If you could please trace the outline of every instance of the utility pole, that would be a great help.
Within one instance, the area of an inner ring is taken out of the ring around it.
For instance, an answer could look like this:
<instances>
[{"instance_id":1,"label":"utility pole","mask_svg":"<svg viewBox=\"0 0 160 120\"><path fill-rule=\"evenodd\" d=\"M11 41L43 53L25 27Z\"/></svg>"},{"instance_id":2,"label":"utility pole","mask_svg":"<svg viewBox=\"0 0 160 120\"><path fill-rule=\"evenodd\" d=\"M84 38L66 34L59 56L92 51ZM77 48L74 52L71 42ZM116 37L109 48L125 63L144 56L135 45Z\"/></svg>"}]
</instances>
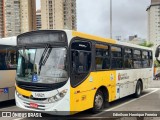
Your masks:
<instances>
[{"instance_id":1,"label":"utility pole","mask_svg":"<svg viewBox=\"0 0 160 120\"><path fill-rule=\"evenodd\" d=\"M112 38L112 0L110 0L110 38Z\"/></svg>"}]
</instances>

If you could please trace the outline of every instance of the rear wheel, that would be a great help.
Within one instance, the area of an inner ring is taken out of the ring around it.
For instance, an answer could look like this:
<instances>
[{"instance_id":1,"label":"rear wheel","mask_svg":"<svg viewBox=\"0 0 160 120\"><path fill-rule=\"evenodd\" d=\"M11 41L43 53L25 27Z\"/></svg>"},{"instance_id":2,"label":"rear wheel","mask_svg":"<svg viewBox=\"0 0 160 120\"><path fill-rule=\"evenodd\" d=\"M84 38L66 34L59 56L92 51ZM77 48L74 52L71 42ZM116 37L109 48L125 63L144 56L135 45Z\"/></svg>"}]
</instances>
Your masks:
<instances>
[{"instance_id":1,"label":"rear wheel","mask_svg":"<svg viewBox=\"0 0 160 120\"><path fill-rule=\"evenodd\" d=\"M102 111L102 110L104 107L104 96L102 92L103 91L98 90L95 95L94 100L94 105L92 109L93 114L94 113L97 113L101 111Z\"/></svg>"},{"instance_id":2,"label":"rear wheel","mask_svg":"<svg viewBox=\"0 0 160 120\"><path fill-rule=\"evenodd\" d=\"M135 97L139 98L137 97L141 96L142 90L142 83L139 81L138 81L136 86Z\"/></svg>"}]
</instances>

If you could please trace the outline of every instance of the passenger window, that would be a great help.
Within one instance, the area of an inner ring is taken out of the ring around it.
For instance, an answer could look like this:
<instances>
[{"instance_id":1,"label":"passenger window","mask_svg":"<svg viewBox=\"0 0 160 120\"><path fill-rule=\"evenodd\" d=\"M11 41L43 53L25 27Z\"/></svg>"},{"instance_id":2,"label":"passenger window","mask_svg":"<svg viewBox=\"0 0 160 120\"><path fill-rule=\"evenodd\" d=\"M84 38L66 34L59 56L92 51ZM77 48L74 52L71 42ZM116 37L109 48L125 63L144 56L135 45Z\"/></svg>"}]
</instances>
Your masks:
<instances>
[{"instance_id":1,"label":"passenger window","mask_svg":"<svg viewBox=\"0 0 160 120\"><path fill-rule=\"evenodd\" d=\"M96 70L98 70L109 69L110 67L109 51L109 46L105 45L103 45L97 44L96 47L96 56L95 60L96 64Z\"/></svg>"},{"instance_id":2,"label":"passenger window","mask_svg":"<svg viewBox=\"0 0 160 120\"><path fill-rule=\"evenodd\" d=\"M16 49L10 46L1 45L0 48L1 48L0 51L0 70L16 70L17 66L17 53Z\"/></svg>"},{"instance_id":3,"label":"passenger window","mask_svg":"<svg viewBox=\"0 0 160 120\"><path fill-rule=\"evenodd\" d=\"M144 68L150 67L149 52L145 51L143 51L142 54L142 63Z\"/></svg>"},{"instance_id":4,"label":"passenger window","mask_svg":"<svg viewBox=\"0 0 160 120\"><path fill-rule=\"evenodd\" d=\"M141 59L142 59L141 55L141 51L139 50L134 50L133 57L133 64L134 68L142 68L142 63Z\"/></svg>"},{"instance_id":5,"label":"passenger window","mask_svg":"<svg viewBox=\"0 0 160 120\"><path fill-rule=\"evenodd\" d=\"M112 69L116 69L117 68L118 69L123 68L123 63L122 52L122 48L120 47L112 46L111 49L112 58L111 61L112 61L111 66Z\"/></svg>"},{"instance_id":6,"label":"passenger window","mask_svg":"<svg viewBox=\"0 0 160 120\"><path fill-rule=\"evenodd\" d=\"M124 54L124 67L127 68L133 68L133 64L132 55L132 49L126 48L125 47Z\"/></svg>"},{"instance_id":7,"label":"passenger window","mask_svg":"<svg viewBox=\"0 0 160 120\"><path fill-rule=\"evenodd\" d=\"M152 67L153 62L153 58L151 50L149 53L149 66Z\"/></svg>"}]
</instances>

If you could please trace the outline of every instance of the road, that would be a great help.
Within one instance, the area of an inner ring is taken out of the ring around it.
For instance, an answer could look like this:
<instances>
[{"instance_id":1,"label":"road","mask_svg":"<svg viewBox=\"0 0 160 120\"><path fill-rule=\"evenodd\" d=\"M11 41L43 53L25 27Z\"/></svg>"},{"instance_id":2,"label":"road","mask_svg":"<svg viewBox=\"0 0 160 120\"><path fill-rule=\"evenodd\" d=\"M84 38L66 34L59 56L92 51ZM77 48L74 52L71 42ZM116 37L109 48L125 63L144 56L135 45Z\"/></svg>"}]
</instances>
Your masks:
<instances>
[{"instance_id":1,"label":"road","mask_svg":"<svg viewBox=\"0 0 160 120\"><path fill-rule=\"evenodd\" d=\"M160 117L144 117L143 119L138 117L131 117L133 118L126 117L122 117L120 118L116 116L111 118L111 115L109 118L108 114L112 113L117 113L117 111L127 111L125 112L132 111L130 112L137 111L160 111L160 80L156 81L153 81L149 89L145 90L140 98L134 98L133 96L129 96L113 102L111 102L109 108L103 109L105 110L97 114L91 114L89 110L79 113L73 116L74 118L71 119L77 118L80 119L98 119L100 120L106 118L104 119L111 120L149 120L159 120L160 118ZM9 101L7 102L2 102L0 105L0 111L26 111L16 107L14 101ZM18 118L14 117L16 118L0 118L0 120L29 120L32 118ZM45 120L51 120L56 116L51 116L46 118L45 118ZM40 120L40 119L39 117L38 120ZM44 118L41 118L42 119L44 119ZM59 119L61 119L60 117Z\"/></svg>"}]
</instances>

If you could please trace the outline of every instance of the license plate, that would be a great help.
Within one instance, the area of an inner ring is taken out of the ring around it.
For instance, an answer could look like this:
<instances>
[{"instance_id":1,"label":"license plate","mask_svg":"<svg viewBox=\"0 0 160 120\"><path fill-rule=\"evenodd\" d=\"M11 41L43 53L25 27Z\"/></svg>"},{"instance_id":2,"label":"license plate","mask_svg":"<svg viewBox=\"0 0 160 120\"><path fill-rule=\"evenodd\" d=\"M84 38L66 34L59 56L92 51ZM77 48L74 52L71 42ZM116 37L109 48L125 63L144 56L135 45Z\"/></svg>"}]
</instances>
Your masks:
<instances>
[{"instance_id":1,"label":"license plate","mask_svg":"<svg viewBox=\"0 0 160 120\"><path fill-rule=\"evenodd\" d=\"M38 108L38 104L34 103L30 103L30 107L33 108Z\"/></svg>"}]
</instances>

